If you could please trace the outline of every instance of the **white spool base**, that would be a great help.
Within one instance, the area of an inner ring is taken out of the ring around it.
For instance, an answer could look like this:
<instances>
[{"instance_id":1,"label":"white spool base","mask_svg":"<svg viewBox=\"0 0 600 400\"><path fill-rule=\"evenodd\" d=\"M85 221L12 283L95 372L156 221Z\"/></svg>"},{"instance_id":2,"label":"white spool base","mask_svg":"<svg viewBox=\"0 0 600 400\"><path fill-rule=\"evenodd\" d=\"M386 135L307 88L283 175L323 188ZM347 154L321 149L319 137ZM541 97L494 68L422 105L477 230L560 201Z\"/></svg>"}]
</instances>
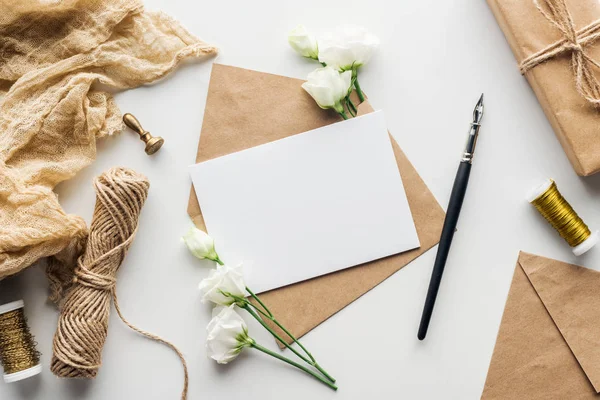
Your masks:
<instances>
[{"instance_id":1,"label":"white spool base","mask_svg":"<svg viewBox=\"0 0 600 400\"><path fill-rule=\"evenodd\" d=\"M552 184L552 180L551 179L547 179L542 182L542 183L535 187L527 194L526 198L529 203L531 203L539 197L549 189Z\"/></svg>"},{"instance_id":2,"label":"white spool base","mask_svg":"<svg viewBox=\"0 0 600 400\"><path fill-rule=\"evenodd\" d=\"M39 364L35 366L22 371L17 372L10 374L4 374L4 381L7 383L11 383L26 379L31 377L37 375L42 372L42 366L43 365Z\"/></svg>"},{"instance_id":3,"label":"white spool base","mask_svg":"<svg viewBox=\"0 0 600 400\"><path fill-rule=\"evenodd\" d=\"M572 249L574 255L579 256L585 253L592 248L598 243L600 238L599 233L598 231L595 231L583 242Z\"/></svg>"},{"instance_id":4,"label":"white spool base","mask_svg":"<svg viewBox=\"0 0 600 400\"><path fill-rule=\"evenodd\" d=\"M16 310L22 308L24 308L24 304L23 300L20 300L9 303L0 306L0 315Z\"/></svg>"}]
</instances>

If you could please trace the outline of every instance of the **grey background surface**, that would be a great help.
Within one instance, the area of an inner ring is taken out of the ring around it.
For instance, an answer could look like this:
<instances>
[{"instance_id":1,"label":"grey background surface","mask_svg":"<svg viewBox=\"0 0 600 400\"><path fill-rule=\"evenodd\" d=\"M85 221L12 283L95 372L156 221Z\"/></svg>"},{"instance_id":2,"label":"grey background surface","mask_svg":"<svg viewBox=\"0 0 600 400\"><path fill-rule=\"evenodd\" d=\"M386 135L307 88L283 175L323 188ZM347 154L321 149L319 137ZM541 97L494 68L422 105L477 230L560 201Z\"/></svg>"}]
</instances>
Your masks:
<instances>
[{"instance_id":1,"label":"grey background surface","mask_svg":"<svg viewBox=\"0 0 600 400\"><path fill-rule=\"evenodd\" d=\"M228 366L219 366L205 357L205 328L210 318L210 309L199 302L197 283L208 274L209 265L192 258L179 240L190 224L186 211L190 182L186 166L194 161L212 63L188 63L159 84L118 94L117 101L123 112L133 112L150 132L165 137L166 145L153 159L144 155L142 143L129 131L100 142L97 162L58 188L63 207L90 220L95 200L91 179L109 167L123 165L147 174L151 182L150 196L142 214L138 235L119 274L118 292L124 314L135 324L175 342L186 355L190 370L190 399L244 398L249 399L354 399L382 397L413 399L477 399L481 394L518 252L523 250L595 268L600 260L600 248L576 260L569 248L524 200L526 192L542 178L553 177L569 200L591 226L600 226L600 210L595 206L600 189L600 177L578 178L571 168L527 82L519 74L515 59L484 0L363 1L329 2L317 0L294 2L260 0L197 2L178 0L147 0L147 9L162 9L185 24L195 35L221 48L219 62L303 79L316 65L297 57L286 44L286 32L301 22L318 33L341 23L359 23L381 37L381 50L361 73L361 83L375 108L385 110L390 130L445 209L474 104L481 92L485 92L486 112L469 188L426 343L415 338L435 253L433 249L306 336L304 342L339 381L338 394L282 363L250 351ZM0 381L0 399L72 400L178 399L182 384L182 371L177 359L168 349L140 337L123 325L113 312L99 376L92 382L58 380L48 370L58 311L46 301L47 283L41 267L37 266L0 283L0 304L23 297L31 325L43 354L44 371L41 376L8 386ZM274 343L256 324L250 323L251 334L259 341L275 349Z\"/></svg>"}]
</instances>

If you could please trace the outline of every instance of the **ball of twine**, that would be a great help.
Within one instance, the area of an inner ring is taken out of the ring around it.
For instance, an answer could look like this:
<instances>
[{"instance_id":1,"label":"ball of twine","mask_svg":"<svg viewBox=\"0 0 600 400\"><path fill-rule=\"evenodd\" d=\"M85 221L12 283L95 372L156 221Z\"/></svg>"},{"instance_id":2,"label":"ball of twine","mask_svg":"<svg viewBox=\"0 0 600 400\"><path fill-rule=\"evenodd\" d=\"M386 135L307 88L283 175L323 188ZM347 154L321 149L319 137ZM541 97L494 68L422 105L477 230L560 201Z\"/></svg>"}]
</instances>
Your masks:
<instances>
[{"instance_id":1,"label":"ball of twine","mask_svg":"<svg viewBox=\"0 0 600 400\"><path fill-rule=\"evenodd\" d=\"M149 183L146 177L126 168L114 168L99 176L94 182L97 198L89 235L84 254L79 258L72 287L66 296L62 307L53 344L53 356L50 370L59 377L72 378L95 378L101 365L101 354L107 335L111 297L114 303L116 312L124 323L135 331L151 339L167 345L177 353L183 365L185 377L182 399L187 398L188 377L187 366L182 354L174 345L153 334L144 331L129 323L123 316L119 307L116 294L116 274L134 238L137 229L139 216L149 190Z\"/></svg>"}]
</instances>

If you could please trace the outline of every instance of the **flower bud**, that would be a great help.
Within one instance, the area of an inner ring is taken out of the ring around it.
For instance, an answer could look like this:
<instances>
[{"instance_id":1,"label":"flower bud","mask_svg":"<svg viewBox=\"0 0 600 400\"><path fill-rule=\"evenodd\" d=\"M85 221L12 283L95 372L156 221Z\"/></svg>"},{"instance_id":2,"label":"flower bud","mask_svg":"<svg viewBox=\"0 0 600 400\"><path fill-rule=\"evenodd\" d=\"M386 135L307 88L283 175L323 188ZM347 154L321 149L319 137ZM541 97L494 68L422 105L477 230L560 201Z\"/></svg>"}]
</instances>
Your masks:
<instances>
[{"instance_id":1,"label":"flower bud","mask_svg":"<svg viewBox=\"0 0 600 400\"><path fill-rule=\"evenodd\" d=\"M243 277L241 265L234 267L224 265L218 267L210 272L209 276L201 281L199 287L202 297L202 303L211 302L219 305L228 306L237 302L232 296L243 298L246 296L246 286Z\"/></svg>"},{"instance_id":2,"label":"flower bud","mask_svg":"<svg viewBox=\"0 0 600 400\"><path fill-rule=\"evenodd\" d=\"M352 71L346 71L342 73L333 68L329 67L319 68L308 75L307 81L301 85L313 98L321 108L325 109L334 108L339 114L344 111L341 101L349 94L352 76Z\"/></svg>"},{"instance_id":3,"label":"flower bud","mask_svg":"<svg viewBox=\"0 0 600 400\"><path fill-rule=\"evenodd\" d=\"M215 261L220 260L215 249L214 240L206 233L192 226L182 238L188 248L194 256L200 259L207 259Z\"/></svg>"},{"instance_id":4,"label":"flower bud","mask_svg":"<svg viewBox=\"0 0 600 400\"><path fill-rule=\"evenodd\" d=\"M351 25L345 25L337 28L334 32L325 35L318 41L319 51L319 61L325 64L341 71L356 69L366 64L379 46L379 39L374 35L362 27Z\"/></svg>"},{"instance_id":5,"label":"flower bud","mask_svg":"<svg viewBox=\"0 0 600 400\"><path fill-rule=\"evenodd\" d=\"M226 364L234 360L241 352L243 348L251 346L255 341L249 337L247 325L240 315L234 309L234 305L227 307L218 307L213 310L213 317L207 328L207 332L206 347L208 356L220 364Z\"/></svg>"},{"instance_id":6,"label":"flower bud","mask_svg":"<svg viewBox=\"0 0 600 400\"><path fill-rule=\"evenodd\" d=\"M316 38L308 32L306 28L302 25L299 25L291 31L288 36L288 41L291 47L298 53L302 56L311 59L318 60L318 46Z\"/></svg>"}]
</instances>

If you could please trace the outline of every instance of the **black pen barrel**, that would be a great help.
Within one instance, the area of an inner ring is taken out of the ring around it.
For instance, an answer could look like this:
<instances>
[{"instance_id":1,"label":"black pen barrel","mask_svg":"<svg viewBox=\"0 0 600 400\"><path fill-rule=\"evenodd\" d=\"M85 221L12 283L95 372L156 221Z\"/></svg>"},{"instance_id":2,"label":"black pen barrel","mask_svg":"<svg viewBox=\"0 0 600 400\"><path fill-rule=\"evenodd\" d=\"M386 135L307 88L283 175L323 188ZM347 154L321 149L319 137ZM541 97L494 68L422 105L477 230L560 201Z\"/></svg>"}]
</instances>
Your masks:
<instances>
[{"instance_id":1,"label":"black pen barrel","mask_svg":"<svg viewBox=\"0 0 600 400\"><path fill-rule=\"evenodd\" d=\"M471 169L471 162L464 161L460 163L454 183L442 231L435 261L418 332L418 339L423 340L426 336L445 266L464 199L467 187Z\"/></svg>"}]
</instances>

